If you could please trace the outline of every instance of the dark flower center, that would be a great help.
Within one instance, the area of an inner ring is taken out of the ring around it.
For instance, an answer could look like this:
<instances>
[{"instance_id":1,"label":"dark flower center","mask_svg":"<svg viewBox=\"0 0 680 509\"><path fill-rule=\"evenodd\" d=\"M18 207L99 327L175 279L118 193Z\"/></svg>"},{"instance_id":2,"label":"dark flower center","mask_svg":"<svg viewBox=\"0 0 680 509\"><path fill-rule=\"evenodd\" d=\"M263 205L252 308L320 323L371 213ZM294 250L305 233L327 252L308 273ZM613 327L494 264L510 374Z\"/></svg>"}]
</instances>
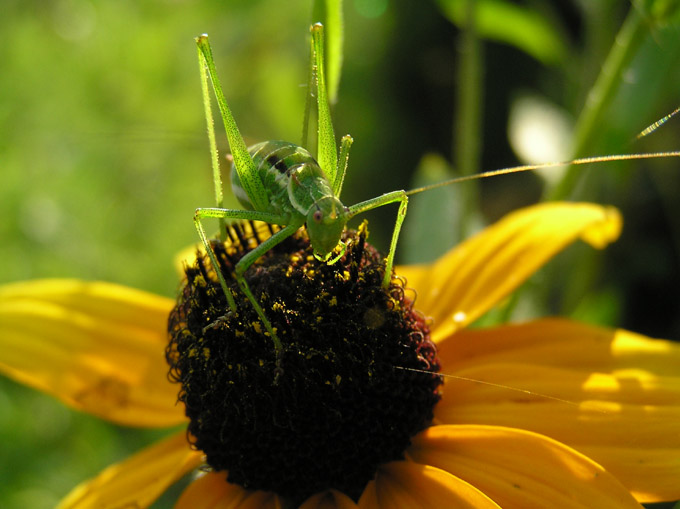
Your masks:
<instances>
[{"instance_id":1,"label":"dark flower center","mask_svg":"<svg viewBox=\"0 0 680 509\"><path fill-rule=\"evenodd\" d=\"M199 254L196 263L186 269L186 277L177 304L169 318L170 342L166 351L171 380L181 383L179 399L185 404L192 444L206 454L208 465L216 471L228 470L228 480L249 489L272 491L297 505L316 492L334 488L356 500L381 463L401 459L411 437L430 424L439 395L438 359L424 317L415 311L400 279L393 277L388 289L381 287L385 266L376 250L366 242L366 228L343 233L343 241L348 247L338 263L329 264L316 260L304 229L265 254L246 272L246 279L283 344L280 373L273 341L266 333L250 303L240 291L233 276L233 266L262 239L264 230L247 224L231 226L227 243L212 243L222 270L239 307L232 313L207 256Z\"/></svg>"}]
</instances>

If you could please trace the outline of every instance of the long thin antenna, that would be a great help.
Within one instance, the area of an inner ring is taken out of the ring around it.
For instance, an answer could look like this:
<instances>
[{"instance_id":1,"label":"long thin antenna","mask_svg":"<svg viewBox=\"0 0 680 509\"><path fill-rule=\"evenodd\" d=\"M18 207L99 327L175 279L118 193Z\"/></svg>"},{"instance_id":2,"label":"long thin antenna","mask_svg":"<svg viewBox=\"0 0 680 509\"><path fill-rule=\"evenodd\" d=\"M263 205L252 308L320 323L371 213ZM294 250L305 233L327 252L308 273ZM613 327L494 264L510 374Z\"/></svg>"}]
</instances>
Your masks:
<instances>
[{"instance_id":1,"label":"long thin antenna","mask_svg":"<svg viewBox=\"0 0 680 509\"><path fill-rule=\"evenodd\" d=\"M550 400L576 407L581 407L581 402L573 401L528 390L487 381L456 375L439 373L416 369L398 366L393 368L407 371L421 373L446 378L479 384L521 393L530 395L544 399ZM592 408L591 410L601 413L608 414L606 410Z\"/></svg>"},{"instance_id":2,"label":"long thin antenna","mask_svg":"<svg viewBox=\"0 0 680 509\"><path fill-rule=\"evenodd\" d=\"M640 139L645 136L646 136L654 131L669 120L679 112L680 112L680 106L673 111L664 117L657 121L652 124L640 132L636 137L636 139Z\"/></svg>"},{"instance_id":3,"label":"long thin antenna","mask_svg":"<svg viewBox=\"0 0 680 509\"><path fill-rule=\"evenodd\" d=\"M623 154L603 156L597 156L581 158L569 161L544 163L540 164L524 165L489 171L472 175L464 176L417 188L407 191L405 195L413 195L425 191L457 183L496 176L540 169L551 168L570 165L581 165L595 163L619 161L674 157L680 157L680 151L670 151L666 152L643 153L637 154Z\"/></svg>"}]
</instances>

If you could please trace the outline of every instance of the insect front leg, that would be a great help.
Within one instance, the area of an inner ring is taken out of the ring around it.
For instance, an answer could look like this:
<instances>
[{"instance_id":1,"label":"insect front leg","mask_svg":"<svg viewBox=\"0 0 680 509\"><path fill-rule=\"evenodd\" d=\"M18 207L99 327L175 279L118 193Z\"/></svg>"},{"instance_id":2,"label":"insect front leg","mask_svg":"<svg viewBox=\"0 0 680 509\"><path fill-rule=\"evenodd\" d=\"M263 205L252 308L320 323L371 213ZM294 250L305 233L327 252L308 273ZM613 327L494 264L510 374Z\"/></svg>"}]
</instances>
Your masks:
<instances>
[{"instance_id":1,"label":"insect front leg","mask_svg":"<svg viewBox=\"0 0 680 509\"><path fill-rule=\"evenodd\" d=\"M276 372L274 382L276 385L280 376L283 372L282 364L283 348L282 344L259 302L252 292L244 277L245 272L259 258L274 247L297 231L301 224L290 224L260 244L241 259L235 266L235 277L242 291L249 300L268 332L275 346L276 360Z\"/></svg>"},{"instance_id":2,"label":"insect front leg","mask_svg":"<svg viewBox=\"0 0 680 509\"><path fill-rule=\"evenodd\" d=\"M221 271L214 251L207 237L201 220L207 218L253 220L266 222L272 224L280 224L284 220L275 214L257 211L215 208L197 208L194 217L194 223L219 280L221 287L225 294L231 312L236 312L237 308L234 297ZM277 244L296 231L299 225L293 228L289 225L259 245L240 260L235 266L235 278L239 286L252 305L273 341L277 355L277 366L279 362L279 358L282 351L282 346L270 322L266 316L259 303L252 293L243 276L248 267L261 256Z\"/></svg>"},{"instance_id":3,"label":"insect front leg","mask_svg":"<svg viewBox=\"0 0 680 509\"><path fill-rule=\"evenodd\" d=\"M339 197L340 196L348 164L349 154L349 150L353 142L353 138L349 135L345 135L341 140L341 146L338 161L338 166L335 180L332 183L332 187L335 195Z\"/></svg>"},{"instance_id":4,"label":"insect front leg","mask_svg":"<svg viewBox=\"0 0 680 509\"><path fill-rule=\"evenodd\" d=\"M408 197L405 191L401 190L380 195L381 196L359 203L349 207L349 216L352 217L360 213L392 203L398 202L400 203L387 257L386 256L385 273L383 283L383 288L387 288L390 283L392 270L397 242L402 225L405 218L408 204Z\"/></svg>"},{"instance_id":5,"label":"insect front leg","mask_svg":"<svg viewBox=\"0 0 680 509\"><path fill-rule=\"evenodd\" d=\"M244 256L235 266L235 278L241 289L246 296L250 301L271 337L275 345L278 359L282 351L282 345L275 331L263 310L247 284L244 275L248 268L259 258L274 247L297 231L301 224L289 224L257 246L257 247Z\"/></svg>"}]
</instances>

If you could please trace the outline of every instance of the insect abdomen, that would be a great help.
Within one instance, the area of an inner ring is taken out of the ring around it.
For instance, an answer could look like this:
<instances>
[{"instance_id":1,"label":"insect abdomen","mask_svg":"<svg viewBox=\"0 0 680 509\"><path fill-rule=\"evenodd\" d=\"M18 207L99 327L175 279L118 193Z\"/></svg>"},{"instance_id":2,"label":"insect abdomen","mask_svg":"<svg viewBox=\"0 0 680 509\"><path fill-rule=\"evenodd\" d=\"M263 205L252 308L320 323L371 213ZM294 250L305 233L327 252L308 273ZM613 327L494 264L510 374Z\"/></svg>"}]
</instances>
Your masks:
<instances>
[{"instance_id":1,"label":"insect abdomen","mask_svg":"<svg viewBox=\"0 0 680 509\"><path fill-rule=\"evenodd\" d=\"M289 183L291 178L296 178L304 167L305 180L308 175L324 178L323 173L317 162L307 150L290 142L278 141L267 141L249 147L249 152L255 164L256 169L268 195L267 197L272 211L281 214L289 213L294 209L299 211L295 203L291 203L289 192ZM231 176L231 183L233 192L244 208L254 210L253 205L241 184L237 171L232 167Z\"/></svg>"}]
</instances>

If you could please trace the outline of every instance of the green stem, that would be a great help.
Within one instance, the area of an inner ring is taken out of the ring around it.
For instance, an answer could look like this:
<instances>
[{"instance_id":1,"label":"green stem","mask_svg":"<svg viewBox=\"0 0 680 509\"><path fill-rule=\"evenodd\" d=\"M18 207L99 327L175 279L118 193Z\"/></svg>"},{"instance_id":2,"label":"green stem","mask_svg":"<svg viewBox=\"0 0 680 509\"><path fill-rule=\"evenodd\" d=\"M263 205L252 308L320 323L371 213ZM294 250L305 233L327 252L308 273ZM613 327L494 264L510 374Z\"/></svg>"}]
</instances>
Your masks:
<instances>
[{"instance_id":1,"label":"green stem","mask_svg":"<svg viewBox=\"0 0 680 509\"><path fill-rule=\"evenodd\" d=\"M631 60L637 51L647 32L647 27L641 14L633 5L628 15L617 35L614 43L603 65L600 73L595 83L588 94L584 108L579 117L575 130L574 144L572 154L574 158L583 156L591 146L597 130L603 123L603 118L621 80L623 74ZM559 200L567 198L571 193L579 176L579 170L572 165L567 170L559 183L545 194L548 200Z\"/></svg>"},{"instance_id":2,"label":"green stem","mask_svg":"<svg viewBox=\"0 0 680 509\"><path fill-rule=\"evenodd\" d=\"M481 142L482 96L483 82L481 68L481 45L476 29L476 0L467 0L464 23L459 42L458 87L457 91L456 104L457 115L454 127L454 138L453 143L455 168L463 175L470 175L478 172L480 160ZM469 227L471 216L478 208L478 185L472 181L464 186L464 204L462 212L462 223L461 235L466 237L467 231L462 231Z\"/></svg>"}]
</instances>

